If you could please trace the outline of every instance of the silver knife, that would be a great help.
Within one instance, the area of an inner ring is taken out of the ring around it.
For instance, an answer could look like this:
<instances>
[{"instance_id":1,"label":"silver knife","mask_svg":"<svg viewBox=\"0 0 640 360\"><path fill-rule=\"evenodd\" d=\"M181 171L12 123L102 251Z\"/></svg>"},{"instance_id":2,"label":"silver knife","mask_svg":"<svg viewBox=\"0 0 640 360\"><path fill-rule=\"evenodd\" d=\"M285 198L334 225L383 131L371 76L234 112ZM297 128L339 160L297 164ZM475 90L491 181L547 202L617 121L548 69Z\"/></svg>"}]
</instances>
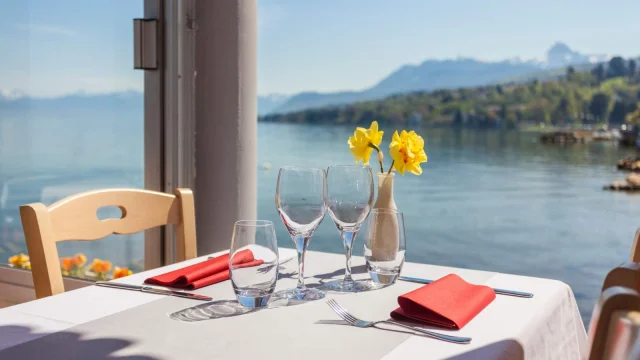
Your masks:
<instances>
[{"instance_id":1,"label":"silver knife","mask_svg":"<svg viewBox=\"0 0 640 360\"><path fill-rule=\"evenodd\" d=\"M158 288L147 286L134 285L119 283L103 281L98 281L94 285L105 287L138 291L146 292L156 294L164 295L173 296L197 300L208 301L212 301L212 298L207 296L184 292Z\"/></svg>"},{"instance_id":2,"label":"silver knife","mask_svg":"<svg viewBox=\"0 0 640 360\"><path fill-rule=\"evenodd\" d=\"M493 288L496 294L518 297L527 298L531 298L534 296L532 293L509 290ZM418 283L425 284L429 284L433 282L433 280L424 279L412 277L404 276L400 276L399 279L405 281Z\"/></svg>"}]
</instances>

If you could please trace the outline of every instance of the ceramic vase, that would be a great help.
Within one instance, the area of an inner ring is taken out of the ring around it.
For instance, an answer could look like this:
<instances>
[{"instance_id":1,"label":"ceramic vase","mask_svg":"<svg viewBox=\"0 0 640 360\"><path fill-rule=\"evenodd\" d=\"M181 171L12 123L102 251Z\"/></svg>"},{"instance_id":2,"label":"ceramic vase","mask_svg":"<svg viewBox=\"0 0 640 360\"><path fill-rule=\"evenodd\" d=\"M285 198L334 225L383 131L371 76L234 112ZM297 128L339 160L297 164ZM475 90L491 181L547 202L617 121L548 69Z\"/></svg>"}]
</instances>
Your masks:
<instances>
[{"instance_id":1,"label":"ceramic vase","mask_svg":"<svg viewBox=\"0 0 640 360\"><path fill-rule=\"evenodd\" d=\"M399 237L398 222L397 217L392 214L381 214L376 219L374 226L374 231L371 235L371 245L372 260L379 261L386 261L395 260L398 250ZM377 197L373 207L375 209L385 209L398 210L393 195L393 185L395 174L378 173L377 178L378 182L377 187Z\"/></svg>"}]
</instances>

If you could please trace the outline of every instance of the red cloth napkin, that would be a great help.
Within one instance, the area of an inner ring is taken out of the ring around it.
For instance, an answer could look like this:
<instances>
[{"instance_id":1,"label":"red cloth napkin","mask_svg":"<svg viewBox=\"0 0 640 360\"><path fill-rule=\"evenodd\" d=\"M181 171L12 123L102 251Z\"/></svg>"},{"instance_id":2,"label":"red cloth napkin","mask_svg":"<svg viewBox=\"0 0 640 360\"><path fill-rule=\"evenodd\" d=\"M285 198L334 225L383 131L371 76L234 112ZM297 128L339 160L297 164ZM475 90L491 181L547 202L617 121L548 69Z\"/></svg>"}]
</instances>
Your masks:
<instances>
[{"instance_id":1,"label":"red cloth napkin","mask_svg":"<svg viewBox=\"0 0 640 360\"><path fill-rule=\"evenodd\" d=\"M442 278L409 293L399 296L398 303L400 307L391 313L391 317L397 320L411 320L448 328L461 329L496 298L495 292L490 287L470 284L455 274L450 274Z\"/></svg>"},{"instance_id":2,"label":"red cloth napkin","mask_svg":"<svg viewBox=\"0 0 640 360\"><path fill-rule=\"evenodd\" d=\"M225 254L199 263L176 270L146 279L144 283L164 286L192 290L230 279L229 262L229 254ZM241 265L238 267L248 267L262 264L264 260L255 260L253 253L247 249L239 252L233 257L233 265Z\"/></svg>"}]
</instances>

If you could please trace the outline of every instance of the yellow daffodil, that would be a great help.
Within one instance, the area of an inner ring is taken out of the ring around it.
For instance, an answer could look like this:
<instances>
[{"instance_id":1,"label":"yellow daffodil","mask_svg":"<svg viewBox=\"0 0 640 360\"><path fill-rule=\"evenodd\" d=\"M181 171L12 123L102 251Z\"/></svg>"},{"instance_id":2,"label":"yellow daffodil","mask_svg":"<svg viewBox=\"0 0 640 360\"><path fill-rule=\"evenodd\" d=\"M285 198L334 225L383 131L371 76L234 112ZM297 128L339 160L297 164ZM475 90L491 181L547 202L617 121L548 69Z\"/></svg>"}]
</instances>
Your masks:
<instances>
[{"instance_id":1,"label":"yellow daffodil","mask_svg":"<svg viewBox=\"0 0 640 360\"><path fill-rule=\"evenodd\" d=\"M404 130L400 134L396 131L393 136L390 146L390 155L393 160L393 168L397 170L400 174L404 175L405 171L418 175L422 173L420 163L427 162L428 158L424 150L424 139L413 131L408 132Z\"/></svg>"},{"instance_id":2,"label":"yellow daffodil","mask_svg":"<svg viewBox=\"0 0 640 360\"><path fill-rule=\"evenodd\" d=\"M8 261L11 265L22 268L25 264L29 263L29 256L23 253L10 257Z\"/></svg>"},{"instance_id":3,"label":"yellow daffodil","mask_svg":"<svg viewBox=\"0 0 640 360\"><path fill-rule=\"evenodd\" d=\"M353 136L348 139L348 144L356 162L363 161L364 165L368 165L371 154L374 149L379 151L378 146L381 144L384 132L379 130L377 121L373 121L369 129L358 127L356 129Z\"/></svg>"},{"instance_id":4,"label":"yellow daffodil","mask_svg":"<svg viewBox=\"0 0 640 360\"><path fill-rule=\"evenodd\" d=\"M85 255L81 253L77 253L73 259L74 265L78 267L81 267L85 265L87 260L86 256Z\"/></svg>"},{"instance_id":5,"label":"yellow daffodil","mask_svg":"<svg viewBox=\"0 0 640 360\"><path fill-rule=\"evenodd\" d=\"M115 279L125 277L133 274L133 272L127 268L121 268L116 266L114 269L113 274L113 279Z\"/></svg>"},{"instance_id":6,"label":"yellow daffodil","mask_svg":"<svg viewBox=\"0 0 640 360\"><path fill-rule=\"evenodd\" d=\"M96 258L96 260L95 258L90 266L90 270L95 273L101 273L103 274L109 272L112 266L111 262L104 260L103 260Z\"/></svg>"}]
</instances>

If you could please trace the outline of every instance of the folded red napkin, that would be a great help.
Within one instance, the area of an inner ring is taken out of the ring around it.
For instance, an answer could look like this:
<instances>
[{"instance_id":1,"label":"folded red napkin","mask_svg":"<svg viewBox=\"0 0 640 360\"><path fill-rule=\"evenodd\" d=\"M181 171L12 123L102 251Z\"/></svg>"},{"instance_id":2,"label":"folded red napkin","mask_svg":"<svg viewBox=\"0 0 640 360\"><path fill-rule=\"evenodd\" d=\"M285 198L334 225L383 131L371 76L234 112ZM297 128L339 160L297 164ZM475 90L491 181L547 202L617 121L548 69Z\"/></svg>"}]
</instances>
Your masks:
<instances>
[{"instance_id":1,"label":"folded red napkin","mask_svg":"<svg viewBox=\"0 0 640 360\"><path fill-rule=\"evenodd\" d=\"M223 281L230 278L229 263L229 254L225 254L196 264L146 279L144 283L191 290L196 289ZM242 267L248 267L262 264L264 260L255 260L253 253L249 249L238 252L233 259L233 264Z\"/></svg>"},{"instance_id":2,"label":"folded red napkin","mask_svg":"<svg viewBox=\"0 0 640 360\"><path fill-rule=\"evenodd\" d=\"M462 328L496 298L495 292L490 287L470 284L455 274L450 274L442 278L409 293L399 296L398 303L400 307L391 313L391 317L397 320L413 320L433 325L456 329Z\"/></svg>"}]
</instances>

